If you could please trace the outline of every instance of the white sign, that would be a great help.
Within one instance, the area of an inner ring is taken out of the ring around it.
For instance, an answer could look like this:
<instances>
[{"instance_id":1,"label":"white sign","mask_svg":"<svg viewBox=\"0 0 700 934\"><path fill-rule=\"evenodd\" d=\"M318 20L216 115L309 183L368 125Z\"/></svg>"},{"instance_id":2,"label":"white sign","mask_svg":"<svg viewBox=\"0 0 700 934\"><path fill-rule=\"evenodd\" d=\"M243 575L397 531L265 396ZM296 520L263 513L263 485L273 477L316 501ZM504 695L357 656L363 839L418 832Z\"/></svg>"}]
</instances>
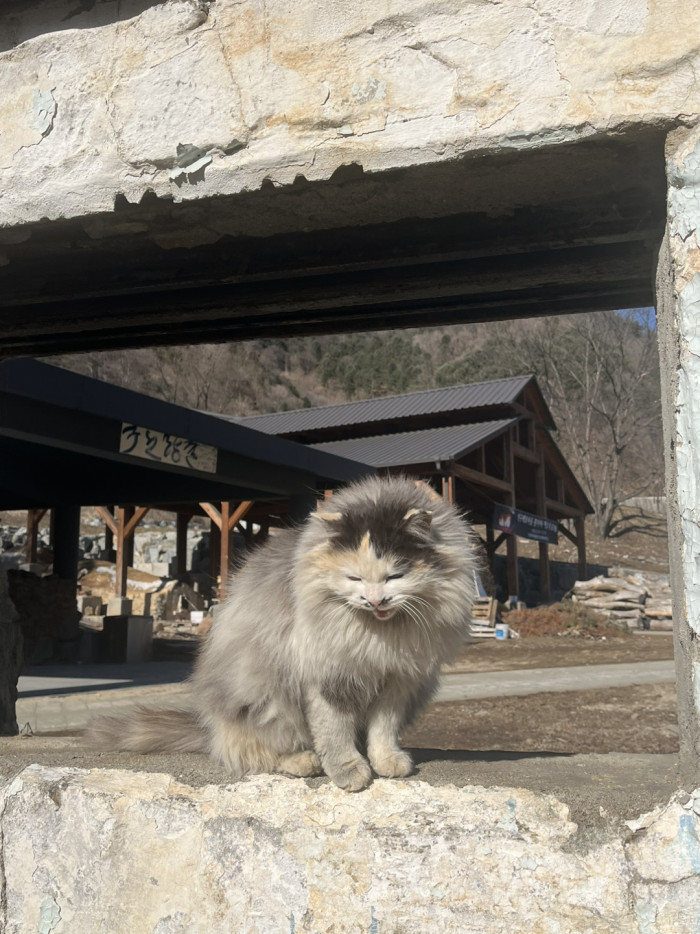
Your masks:
<instances>
[{"instance_id":1,"label":"white sign","mask_svg":"<svg viewBox=\"0 0 700 934\"><path fill-rule=\"evenodd\" d=\"M123 422L119 449L121 453L182 468L212 473L216 472L218 451L216 447L206 445L151 429Z\"/></svg>"}]
</instances>

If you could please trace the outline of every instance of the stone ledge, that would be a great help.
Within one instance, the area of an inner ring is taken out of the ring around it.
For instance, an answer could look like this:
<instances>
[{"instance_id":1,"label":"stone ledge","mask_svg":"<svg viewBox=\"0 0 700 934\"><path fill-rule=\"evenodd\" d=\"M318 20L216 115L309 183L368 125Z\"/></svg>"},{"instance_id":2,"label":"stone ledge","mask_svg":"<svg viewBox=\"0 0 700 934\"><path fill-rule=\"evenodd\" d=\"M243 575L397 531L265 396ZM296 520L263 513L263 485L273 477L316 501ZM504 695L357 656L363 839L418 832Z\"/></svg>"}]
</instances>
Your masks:
<instances>
[{"instance_id":1,"label":"stone ledge","mask_svg":"<svg viewBox=\"0 0 700 934\"><path fill-rule=\"evenodd\" d=\"M700 888L700 788L692 796L679 792L649 815L627 825L613 824L581 847L567 806L553 796L515 788L446 785L378 780L366 791L350 796L328 783L315 784L279 776L256 776L234 784L191 786L165 774L106 769L54 768L33 764L9 781L3 792L2 855L4 894L0 914L0 928L8 934L30 931L83 934L100 931L160 934L180 932L402 932L555 932L680 934L693 930Z\"/></svg>"}]
</instances>

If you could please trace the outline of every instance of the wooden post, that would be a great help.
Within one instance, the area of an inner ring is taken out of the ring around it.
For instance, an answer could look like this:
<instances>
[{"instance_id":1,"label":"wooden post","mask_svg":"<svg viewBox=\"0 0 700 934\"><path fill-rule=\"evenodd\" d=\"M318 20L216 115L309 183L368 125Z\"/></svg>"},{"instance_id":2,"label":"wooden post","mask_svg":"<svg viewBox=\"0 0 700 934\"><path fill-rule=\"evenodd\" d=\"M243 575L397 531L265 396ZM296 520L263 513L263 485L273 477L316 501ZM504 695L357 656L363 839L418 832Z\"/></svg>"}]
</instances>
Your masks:
<instances>
[{"instance_id":1,"label":"wooden post","mask_svg":"<svg viewBox=\"0 0 700 934\"><path fill-rule=\"evenodd\" d=\"M181 581L186 577L187 571L187 533L190 516L186 513L180 512L176 512L176 573L177 579Z\"/></svg>"},{"instance_id":2,"label":"wooden post","mask_svg":"<svg viewBox=\"0 0 700 934\"><path fill-rule=\"evenodd\" d=\"M518 550L517 538L515 534L509 534L506 539L507 555L507 580L509 597L514 596L519 598ZM506 479L510 484L510 491L506 494L512 507L516 506L514 471L514 456L512 440L513 428L504 436L506 446L505 455Z\"/></svg>"},{"instance_id":3,"label":"wooden post","mask_svg":"<svg viewBox=\"0 0 700 934\"><path fill-rule=\"evenodd\" d=\"M62 580L68 580L77 584L80 523L80 506L75 504L64 505L52 507L53 520L53 538L52 542L54 555L53 566L54 574Z\"/></svg>"},{"instance_id":4,"label":"wooden post","mask_svg":"<svg viewBox=\"0 0 700 934\"><path fill-rule=\"evenodd\" d=\"M114 592L117 597L126 597L128 569L128 561L124 546L126 541L125 534L126 525L133 514L133 506L117 507L117 515L116 548L117 552L116 561L115 587Z\"/></svg>"},{"instance_id":5,"label":"wooden post","mask_svg":"<svg viewBox=\"0 0 700 934\"><path fill-rule=\"evenodd\" d=\"M545 542L538 542L539 556L540 594L540 602L544 604L551 602L551 582L549 552L549 545Z\"/></svg>"},{"instance_id":6,"label":"wooden post","mask_svg":"<svg viewBox=\"0 0 700 934\"><path fill-rule=\"evenodd\" d=\"M148 511L150 507L135 507L131 505L117 508L116 534L117 538L117 552L115 588L115 597L126 597L128 567L133 564L134 546L134 533L138 524Z\"/></svg>"},{"instance_id":7,"label":"wooden post","mask_svg":"<svg viewBox=\"0 0 700 934\"><path fill-rule=\"evenodd\" d=\"M106 560L112 561L116 561L116 550L114 542L114 537L116 533L116 523L114 520L114 506L113 504L106 507L113 522L110 524L105 521L105 550Z\"/></svg>"},{"instance_id":8,"label":"wooden post","mask_svg":"<svg viewBox=\"0 0 700 934\"><path fill-rule=\"evenodd\" d=\"M233 556L232 537L232 529L229 524L231 515L231 502L221 502L221 533L220 537L221 541L220 550L220 586L219 590L220 596L225 595L227 588L231 560Z\"/></svg>"},{"instance_id":9,"label":"wooden post","mask_svg":"<svg viewBox=\"0 0 700 934\"><path fill-rule=\"evenodd\" d=\"M220 525L217 524L214 519L210 517L210 537L209 560L210 576L216 582L219 572L220 548Z\"/></svg>"},{"instance_id":10,"label":"wooden post","mask_svg":"<svg viewBox=\"0 0 700 934\"><path fill-rule=\"evenodd\" d=\"M228 502L222 502L220 511L210 503L200 503L201 507L210 518L212 522L210 545L210 565L212 569L212 576L215 576L217 564L220 577L219 596L222 597L226 592L232 557L233 557L232 536L235 525L246 515L253 505L253 501L242 501L235 509L231 510L232 504ZM218 544L218 562L215 561L212 546L215 540ZM215 525L221 533L217 537L214 529Z\"/></svg>"},{"instance_id":11,"label":"wooden post","mask_svg":"<svg viewBox=\"0 0 700 934\"><path fill-rule=\"evenodd\" d=\"M442 496L449 504L454 504L455 500L454 480L454 476L452 472L447 475L442 477Z\"/></svg>"},{"instance_id":12,"label":"wooden post","mask_svg":"<svg viewBox=\"0 0 700 934\"><path fill-rule=\"evenodd\" d=\"M490 520L486 524L485 530L486 532L486 553L490 563L492 561L495 551L495 535L493 527L489 524Z\"/></svg>"},{"instance_id":13,"label":"wooden post","mask_svg":"<svg viewBox=\"0 0 700 934\"><path fill-rule=\"evenodd\" d=\"M27 513L27 529L26 558L27 563L36 563L38 555L38 531L39 523L46 513L47 509L30 509Z\"/></svg>"},{"instance_id":14,"label":"wooden post","mask_svg":"<svg viewBox=\"0 0 700 934\"><path fill-rule=\"evenodd\" d=\"M585 526L585 516L575 518L574 522L576 531L578 558L578 568L577 572L579 580L586 580L588 575L587 566Z\"/></svg>"},{"instance_id":15,"label":"wooden post","mask_svg":"<svg viewBox=\"0 0 700 934\"><path fill-rule=\"evenodd\" d=\"M539 549L540 603L547 603L551 602L551 580L549 554L549 545L545 542L539 542ZM535 432L535 449L539 456L539 462L536 469L536 495L537 511L540 516L546 519L547 513L545 479L545 469L543 451L537 449L537 436Z\"/></svg>"},{"instance_id":16,"label":"wooden post","mask_svg":"<svg viewBox=\"0 0 700 934\"><path fill-rule=\"evenodd\" d=\"M105 554L108 560L112 560L116 561L116 556L114 546L114 536L117 535L117 523L114 517L114 505L103 507L96 507L96 511L105 523Z\"/></svg>"}]
</instances>

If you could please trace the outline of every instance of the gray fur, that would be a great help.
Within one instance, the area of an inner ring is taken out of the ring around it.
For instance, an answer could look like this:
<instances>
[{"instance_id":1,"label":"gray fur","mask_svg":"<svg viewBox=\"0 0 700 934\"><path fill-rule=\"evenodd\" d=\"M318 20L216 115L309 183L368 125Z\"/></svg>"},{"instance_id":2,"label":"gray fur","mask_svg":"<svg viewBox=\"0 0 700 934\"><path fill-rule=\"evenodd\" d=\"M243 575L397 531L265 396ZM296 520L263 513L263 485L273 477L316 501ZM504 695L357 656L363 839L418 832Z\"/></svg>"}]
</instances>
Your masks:
<instances>
[{"instance_id":1,"label":"gray fur","mask_svg":"<svg viewBox=\"0 0 700 934\"><path fill-rule=\"evenodd\" d=\"M130 718L112 718L93 729L93 738L101 745L140 751L205 749L235 775L275 770L308 776L322 769L341 787L355 791L367 786L373 773L390 777L406 776L413 769L409 755L399 748L399 732L418 715L435 691L440 665L454 656L463 642L474 596L474 558L469 527L452 508L425 487L408 480L370 478L339 491L300 527L272 537L232 578L229 597L204 645L191 680L194 714L187 723L182 715L140 711ZM359 737L367 738L361 751Z\"/></svg>"}]
</instances>

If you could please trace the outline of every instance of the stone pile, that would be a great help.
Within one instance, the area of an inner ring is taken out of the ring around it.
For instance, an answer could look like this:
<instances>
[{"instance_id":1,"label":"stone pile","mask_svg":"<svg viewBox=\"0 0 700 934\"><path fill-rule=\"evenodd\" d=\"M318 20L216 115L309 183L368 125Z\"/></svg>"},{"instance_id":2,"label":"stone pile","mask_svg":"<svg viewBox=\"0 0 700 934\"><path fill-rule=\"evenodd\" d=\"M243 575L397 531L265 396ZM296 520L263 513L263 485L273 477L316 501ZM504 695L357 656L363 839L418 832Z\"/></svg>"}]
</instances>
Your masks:
<instances>
[{"instance_id":1,"label":"stone pile","mask_svg":"<svg viewBox=\"0 0 700 934\"><path fill-rule=\"evenodd\" d=\"M574 585L571 597L572 601L585 606L624 628L631 629L672 630L671 593L667 575L649 575L623 569L612 569L611 576L600 575L586 581L577 581Z\"/></svg>"}]
</instances>

